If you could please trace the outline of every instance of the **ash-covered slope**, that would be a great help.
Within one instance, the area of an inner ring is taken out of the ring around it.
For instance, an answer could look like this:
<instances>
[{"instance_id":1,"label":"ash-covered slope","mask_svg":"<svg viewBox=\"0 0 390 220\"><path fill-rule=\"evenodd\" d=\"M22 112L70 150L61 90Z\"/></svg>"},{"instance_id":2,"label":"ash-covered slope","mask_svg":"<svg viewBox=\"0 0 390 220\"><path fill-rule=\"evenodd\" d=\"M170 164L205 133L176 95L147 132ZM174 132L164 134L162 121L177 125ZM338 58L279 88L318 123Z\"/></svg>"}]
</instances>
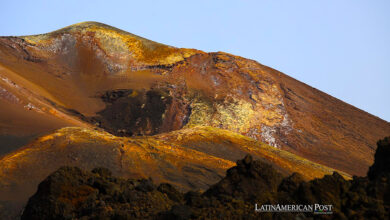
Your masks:
<instances>
[{"instance_id":1,"label":"ash-covered slope","mask_svg":"<svg viewBox=\"0 0 390 220\"><path fill-rule=\"evenodd\" d=\"M322 164L353 174L364 175L373 160L375 141L390 133L390 124L378 118L345 103L272 69L250 60L224 53L207 53L197 50L176 48L151 41L100 23L85 21L48 34L18 37L0 37L0 90L1 104L13 102L18 111L10 109L0 115L0 127L3 136L16 135L27 137L38 134L32 131L18 134L18 129L22 130L29 126L33 130L41 126L42 133L65 126L98 127L118 136L149 135L162 133L198 125L222 128L248 136ZM12 120L20 120L21 117L28 117L23 123L13 123ZM13 132L8 128L11 123ZM41 123L34 123L38 118Z\"/></svg>"}]
</instances>

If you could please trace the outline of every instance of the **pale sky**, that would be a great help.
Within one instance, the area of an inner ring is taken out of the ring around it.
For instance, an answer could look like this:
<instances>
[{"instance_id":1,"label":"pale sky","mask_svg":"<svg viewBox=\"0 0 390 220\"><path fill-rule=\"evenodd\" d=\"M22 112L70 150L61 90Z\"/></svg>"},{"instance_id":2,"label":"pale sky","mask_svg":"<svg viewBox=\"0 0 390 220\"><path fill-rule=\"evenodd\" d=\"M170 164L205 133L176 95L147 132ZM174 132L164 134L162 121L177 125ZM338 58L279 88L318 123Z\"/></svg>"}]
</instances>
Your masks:
<instances>
[{"instance_id":1,"label":"pale sky","mask_svg":"<svg viewBox=\"0 0 390 220\"><path fill-rule=\"evenodd\" d=\"M390 1L386 0L272 0L236 0L156 1L144 0L140 1L64 0L41 0L29 1L1 0L0 17L0 36L38 34L52 31L81 21L98 21L155 41L178 47L195 48L209 52L222 51L249 58L276 69L331 95L390 122Z\"/></svg>"}]
</instances>

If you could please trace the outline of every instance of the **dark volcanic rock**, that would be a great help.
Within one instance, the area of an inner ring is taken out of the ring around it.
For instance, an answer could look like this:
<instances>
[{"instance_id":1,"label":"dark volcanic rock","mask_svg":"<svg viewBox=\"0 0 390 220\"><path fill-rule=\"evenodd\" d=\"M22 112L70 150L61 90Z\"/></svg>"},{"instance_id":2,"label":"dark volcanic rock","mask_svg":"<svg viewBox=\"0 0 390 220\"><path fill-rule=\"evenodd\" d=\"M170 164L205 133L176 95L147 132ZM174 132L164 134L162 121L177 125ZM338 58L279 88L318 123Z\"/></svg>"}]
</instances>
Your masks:
<instances>
[{"instance_id":1,"label":"dark volcanic rock","mask_svg":"<svg viewBox=\"0 0 390 220\"><path fill-rule=\"evenodd\" d=\"M190 106L184 103L178 98L170 96L173 91L170 92L166 89L153 89L148 91L128 89L129 90L119 90L107 91L100 97L107 105L105 109L97 113L99 115L87 119L80 117L86 121L90 121L109 132L118 136L128 136L151 135L174 130L180 129L188 122L188 118L191 112Z\"/></svg>"},{"instance_id":2,"label":"dark volcanic rock","mask_svg":"<svg viewBox=\"0 0 390 220\"><path fill-rule=\"evenodd\" d=\"M154 134L159 133L159 129L163 122L163 115L166 110L167 106L171 104L171 98L165 92L152 90L147 92L142 92L134 90L117 90L115 91L108 91L100 98L108 104L106 108L98 113L101 117L94 117L93 120L97 121L99 125L111 133L121 136L126 136L150 134Z\"/></svg>"},{"instance_id":3,"label":"dark volcanic rock","mask_svg":"<svg viewBox=\"0 0 390 220\"><path fill-rule=\"evenodd\" d=\"M226 177L206 191L205 196L230 196L247 201L251 201L255 202L256 198L265 197L263 196L277 191L277 187L280 183L282 179L282 175L278 172L270 165L266 163L259 161L253 161L251 156L248 155L242 160L237 161L237 166L232 168L227 171Z\"/></svg>"},{"instance_id":4,"label":"dark volcanic rock","mask_svg":"<svg viewBox=\"0 0 390 220\"><path fill-rule=\"evenodd\" d=\"M382 140L379 140L377 143L378 148L375 154L375 159L374 164L370 167L368 172L368 176L370 179L374 179L384 173L390 173L390 165L388 159L389 161L390 155L390 137L387 137Z\"/></svg>"},{"instance_id":5,"label":"dark volcanic rock","mask_svg":"<svg viewBox=\"0 0 390 220\"><path fill-rule=\"evenodd\" d=\"M62 167L51 175L39 185L37 193L30 199L21 219L70 219L81 218L86 215L88 219L123 219L144 218L155 215L160 212L169 210L173 203L165 194L158 191L156 186L149 180L144 179L138 180L128 180L112 177L107 169L101 168L94 169L92 172L85 172L76 167Z\"/></svg>"},{"instance_id":6,"label":"dark volcanic rock","mask_svg":"<svg viewBox=\"0 0 390 220\"><path fill-rule=\"evenodd\" d=\"M130 180L113 177L108 169L97 168L90 172L83 171L74 167L64 167L55 172L40 184L37 192L29 201L21 219L72 219L76 218L87 219L259 219L305 219L309 218L324 219L388 219L390 210L389 195L390 174L385 162L390 159L388 152L389 146L388 138L378 143L378 152L375 159L375 164L370 168L369 177L356 177L352 180L348 181L336 172L332 175L327 175L320 179L305 182L300 175L295 173L283 179L281 175L270 165L260 161L255 161L248 155L242 160L237 161L237 166L228 170L226 177L203 193L191 191L184 194L178 191L172 186L168 184L160 184L157 188L150 179ZM332 205L332 214L320 215L313 213L261 213L255 211L255 204L313 204Z\"/></svg>"}]
</instances>

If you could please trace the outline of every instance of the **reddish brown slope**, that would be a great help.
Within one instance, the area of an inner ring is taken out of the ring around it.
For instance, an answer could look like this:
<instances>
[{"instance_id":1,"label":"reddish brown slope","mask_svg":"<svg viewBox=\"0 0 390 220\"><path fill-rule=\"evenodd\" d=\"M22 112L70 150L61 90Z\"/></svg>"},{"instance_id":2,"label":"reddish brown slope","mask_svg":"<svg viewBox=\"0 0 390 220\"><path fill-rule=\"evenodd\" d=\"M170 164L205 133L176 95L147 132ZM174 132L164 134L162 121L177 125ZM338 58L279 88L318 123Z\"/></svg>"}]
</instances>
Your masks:
<instances>
[{"instance_id":1,"label":"reddish brown slope","mask_svg":"<svg viewBox=\"0 0 390 220\"><path fill-rule=\"evenodd\" d=\"M266 142L272 146L290 151L324 165L345 171L351 174L364 175L368 167L372 162L375 142L390 133L390 124L284 75L254 61L224 53L206 53L196 50L176 48L150 41L106 25L93 22L88 22L74 25L48 34L23 37L0 37L0 64L10 72L0 71L0 75L8 77L17 76L23 79L20 83L47 107L38 107L42 111L56 111L55 117L80 126L95 126L120 136L143 135L157 134L200 125L222 128Z\"/></svg>"},{"instance_id":2,"label":"reddish brown slope","mask_svg":"<svg viewBox=\"0 0 390 220\"><path fill-rule=\"evenodd\" d=\"M66 126L89 126L75 118L61 112L56 109L47 102L44 97L44 90L22 78L17 74L4 67L0 63L0 156L26 144L35 138L44 134L53 132L56 129ZM51 97L48 93L47 97Z\"/></svg>"},{"instance_id":3,"label":"reddish brown slope","mask_svg":"<svg viewBox=\"0 0 390 220\"><path fill-rule=\"evenodd\" d=\"M204 116L206 120L199 119L200 123L205 123L236 131L258 139L277 147L284 149L311 160L356 175L365 175L369 166L372 162L377 140L390 134L390 124L383 120L309 86L271 68L231 55L219 53L205 55L196 55L187 60L188 66L173 69L172 73L176 79L183 79L188 86L200 88L204 93L208 92L218 98L226 94L238 97L238 100L246 100L240 104L250 102L253 110L261 113L253 118L251 110L244 112L247 117L242 125L239 114L235 114L234 120L221 121L221 116L209 117L200 114L200 118ZM207 73L213 80L213 76L220 80L222 85L205 86L207 81L198 72L202 73L203 66L211 66ZM187 73L193 81L184 80ZM226 110L231 106L225 105ZM247 125L250 129L244 129ZM201 82L201 85L194 84Z\"/></svg>"},{"instance_id":4,"label":"reddish brown slope","mask_svg":"<svg viewBox=\"0 0 390 220\"><path fill-rule=\"evenodd\" d=\"M276 76L275 78L279 81L281 90L286 104L288 114L294 122L294 129L287 137L288 144L285 149L296 154L317 162L340 169L352 174L364 176L368 170L368 166L373 162L373 158L376 148L376 142L380 139L390 134L390 123L348 104L277 71L267 68L271 72Z\"/></svg>"}]
</instances>

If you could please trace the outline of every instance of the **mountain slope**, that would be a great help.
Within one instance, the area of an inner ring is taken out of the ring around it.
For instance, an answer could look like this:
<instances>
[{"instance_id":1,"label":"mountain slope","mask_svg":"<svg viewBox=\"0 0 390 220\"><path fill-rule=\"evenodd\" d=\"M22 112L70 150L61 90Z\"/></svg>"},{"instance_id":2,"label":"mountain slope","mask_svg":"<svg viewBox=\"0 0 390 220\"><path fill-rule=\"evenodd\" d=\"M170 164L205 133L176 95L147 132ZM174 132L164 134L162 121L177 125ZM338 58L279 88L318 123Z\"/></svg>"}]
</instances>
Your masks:
<instances>
[{"instance_id":1,"label":"mountain slope","mask_svg":"<svg viewBox=\"0 0 390 220\"><path fill-rule=\"evenodd\" d=\"M251 153L255 158L269 162L285 176L293 172L299 172L308 180L325 175L337 170L347 178L351 175L365 175L373 159L376 141L388 135L390 131L389 123L345 103L258 62L222 52L208 53L193 49L177 48L148 40L104 24L93 22L83 22L46 34L16 37L0 37L0 200L7 200L6 207L13 205L19 208L34 191L37 184L53 171L64 165L76 165L86 169L103 166L112 170L115 175L129 178L152 177L157 182L165 181L174 184L184 190L197 188L204 189L221 179L224 171L247 153Z\"/></svg>"},{"instance_id":2,"label":"mountain slope","mask_svg":"<svg viewBox=\"0 0 390 220\"><path fill-rule=\"evenodd\" d=\"M69 127L58 130L52 134L41 137L25 147L7 155L0 159L0 204L6 204L5 208L16 213L25 204L27 200L36 190L39 182L57 169L63 166L77 166L84 169L92 169L96 167L102 167L109 168L115 175L127 178L152 178L155 183L168 182L183 191L192 190L204 190L221 179L226 169L234 166L234 162L250 152L256 159L266 161L285 176L289 175L294 172L300 173L305 180L322 177L327 174L332 174L335 170L312 162L292 154L230 131L209 127L195 127L154 136L136 137L131 138L123 137L117 137L108 133L85 128ZM351 178L348 174L341 172L345 178ZM9 206L13 203L15 208Z\"/></svg>"},{"instance_id":3,"label":"mountain slope","mask_svg":"<svg viewBox=\"0 0 390 220\"><path fill-rule=\"evenodd\" d=\"M390 124L384 121L291 78L277 71L250 60L224 53L205 53L201 51L189 49L181 49L153 42L106 25L94 22L83 22L48 34L18 37L0 37L0 74L4 82L17 82L16 86L26 89L30 94L20 94L20 89L13 90L4 92L0 96L4 100L14 96L19 99L27 98L40 103L28 110L56 117L55 122L47 122L44 132L65 126L99 127L115 135L124 136L157 134L199 125L217 127L240 133L322 164L356 175L364 175L373 159L375 141L390 133ZM10 134L8 127L2 124L3 135ZM22 123L19 128L30 126ZM23 113L11 117L19 118ZM6 113L0 119L9 117ZM22 106L29 106L27 101ZM36 135L30 132L27 136Z\"/></svg>"}]
</instances>

